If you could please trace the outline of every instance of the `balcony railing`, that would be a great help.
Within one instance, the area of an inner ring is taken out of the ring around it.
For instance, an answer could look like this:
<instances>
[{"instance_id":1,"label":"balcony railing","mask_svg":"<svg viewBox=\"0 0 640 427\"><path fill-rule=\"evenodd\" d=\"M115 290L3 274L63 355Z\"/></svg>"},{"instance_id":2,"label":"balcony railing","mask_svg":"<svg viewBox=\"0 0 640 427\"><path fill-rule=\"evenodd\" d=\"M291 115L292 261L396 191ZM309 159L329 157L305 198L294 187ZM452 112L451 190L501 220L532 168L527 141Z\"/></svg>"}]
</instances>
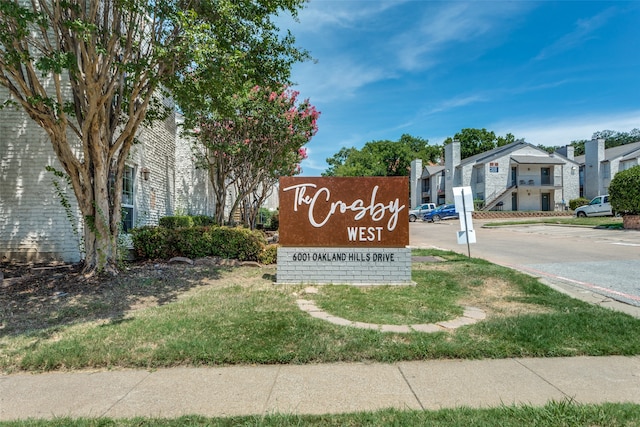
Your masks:
<instances>
[{"instance_id":1,"label":"balcony railing","mask_svg":"<svg viewBox=\"0 0 640 427\"><path fill-rule=\"evenodd\" d=\"M562 187L562 177L560 176L553 177L543 181L540 177L520 176L516 181L518 186L525 186L548 187Z\"/></svg>"}]
</instances>

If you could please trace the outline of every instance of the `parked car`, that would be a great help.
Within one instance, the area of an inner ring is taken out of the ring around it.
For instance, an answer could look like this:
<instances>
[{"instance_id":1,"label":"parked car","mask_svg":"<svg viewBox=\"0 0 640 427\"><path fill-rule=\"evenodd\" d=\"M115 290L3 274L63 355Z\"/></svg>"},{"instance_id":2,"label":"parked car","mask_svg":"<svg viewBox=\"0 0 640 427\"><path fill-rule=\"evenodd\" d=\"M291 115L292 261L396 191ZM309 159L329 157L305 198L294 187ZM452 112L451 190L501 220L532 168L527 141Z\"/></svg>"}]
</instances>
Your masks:
<instances>
[{"instance_id":1,"label":"parked car","mask_svg":"<svg viewBox=\"0 0 640 427\"><path fill-rule=\"evenodd\" d=\"M455 219L459 218L458 212L456 212L454 204L449 204L445 205L442 205L438 207L430 212L424 215L423 220L428 221L436 222L442 220L450 219L455 218Z\"/></svg>"},{"instance_id":2,"label":"parked car","mask_svg":"<svg viewBox=\"0 0 640 427\"><path fill-rule=\"evenodd\" d=\"M576 217L607 216L614 216L611 205L609 201L609 195L599 195L591 200L589 204L579 207L575 211Z\"/></svg>"},{"instance_id":3,"label":"parked car","mask_svg":"<svg viewBox=\"0 0 640 427\"><path fill-rule=\"evenodd\" d=\"M435 203L424 203L420 205L415 207L409 211L409 222L413 222L417 220L417 218L422 218L426 213L430 212L436 208Z\"/></svg>"}]
</instances>

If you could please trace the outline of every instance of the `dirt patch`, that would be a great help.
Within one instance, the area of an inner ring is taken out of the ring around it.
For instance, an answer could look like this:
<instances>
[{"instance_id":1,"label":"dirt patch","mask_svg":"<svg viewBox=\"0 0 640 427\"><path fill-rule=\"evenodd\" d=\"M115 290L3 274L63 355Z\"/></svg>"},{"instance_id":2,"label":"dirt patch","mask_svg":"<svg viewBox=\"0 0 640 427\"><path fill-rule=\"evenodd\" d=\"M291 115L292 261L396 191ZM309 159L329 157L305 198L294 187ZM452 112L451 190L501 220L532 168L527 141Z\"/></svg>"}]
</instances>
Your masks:
<instances>
[{"instance_id":1,"label":"dirt patch","mask_svg":"<svg viewBox=\"0 0 640 427\"><path fill-rule=\"evenodd\" d=\"M526 314L537 314L550 312L547 308L538 305L525 303L516 301L524 296L517 288L510 283L506 281L494 278L484 279L468 277L466 283L462 283L463 286L467 286L470 290L467 296L463 299L459 301L459 305L477 307L482 309L487 313L487 318L499 316L504 317ZM455 265L442 263L422 263L413 265L413 269L448 272L447 271L454 273Z\"/></svg>"},{"instance_id":2,"label":"dirt patch","mask_svg":"<svg viewBox=\"0 0 640 427\"><path fill-rule=\"evenodd\" d=\"M151 262L131 263L116 276L103 276L85 277L81 272L81 265L48 265L0 264L0 270L4 276L0 283L0 336L21 334L28 331L35 332L42 329L88 321L122 319L133 311L174 301L192 289L203 286L224 286L223 281L217 280L223 272L241 264L236 261L210 257L198 259L193 265L186 263Z\"/></svg>"},{"instance_id":3,"label":"dirt patch","mask_svg":"<svg viewBox=\"0 0 640 427\"><path fill-rule=\"evenodd\" d=\"M497 279L485 279L481 285L473 288L473 290L468 297L459 302L461 305L472 306L482 308L487 313L487 317L498 316L503 317L507 317L525 314L542 313L549 312L549 310L538 305L524 303L516 301L517 298L523 297L523 294L514 289L514 286L504 281Z\"/></svg>"}]
</instances>

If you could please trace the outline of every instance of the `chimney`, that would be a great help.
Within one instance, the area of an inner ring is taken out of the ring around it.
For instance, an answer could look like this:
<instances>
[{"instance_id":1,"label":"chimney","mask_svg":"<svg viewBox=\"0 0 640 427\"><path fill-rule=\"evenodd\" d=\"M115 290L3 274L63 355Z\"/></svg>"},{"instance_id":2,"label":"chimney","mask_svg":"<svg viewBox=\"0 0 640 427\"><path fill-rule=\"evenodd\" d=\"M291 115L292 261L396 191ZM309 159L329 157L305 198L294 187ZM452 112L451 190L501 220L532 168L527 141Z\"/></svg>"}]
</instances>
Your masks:
<instances>
[{"instance_id":1,"label":"chimney","mask_svg":"<svg viewBox=\"0 0 640 427\"><path fill-rule=\"evenodd\" d=\"M575 150L574 146L570 145L565 145L567 146L562 147L557 150L557 152L565 157L570 160L575 160Z\"/></svg>"},{"instance_id":2,"label":"chimney","mask_svg":"<svg viewBox=\"0 0 640 427\"><path fill-rule=\"evenodd\" d=\"M605 159L605 139L594 139L585 143L584 181L584 194L586 198L590 199L600 194L602 182L601 169L601 164Z\"/></svg>"},{"instance_id":3,"label":"chimney","mask_svg":"<svg viewBox=\"0 0 640 427\"><path fill-rule=\"evenodd\" d=\"M461 163L461 149L459 140L454 139L452 142L444 146L445 168L445 197L447 202L453 201L453 186L456 185L455 173L456 169Z\"/></svg>"},{"instance_id":4,"label":"chimney","mask_svg":"<svg viewBox=\"0 0 640 427\"><path fill-rule=\"evenodd\" d=\"M410 179L410 204L412 208L418 205L422 202L422 179L423 167L421 159L416 159L411 162Z\"/></svg>"}]
</instances>

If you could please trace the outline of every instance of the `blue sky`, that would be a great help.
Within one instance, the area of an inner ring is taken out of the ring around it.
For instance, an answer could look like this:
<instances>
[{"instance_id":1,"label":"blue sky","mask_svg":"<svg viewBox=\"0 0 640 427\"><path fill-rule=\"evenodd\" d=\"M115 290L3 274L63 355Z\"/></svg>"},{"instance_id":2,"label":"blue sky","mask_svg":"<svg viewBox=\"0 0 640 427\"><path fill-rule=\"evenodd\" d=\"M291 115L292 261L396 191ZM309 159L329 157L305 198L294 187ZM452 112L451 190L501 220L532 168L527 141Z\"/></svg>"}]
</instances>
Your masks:
<instances>
[{"instance_id":1,"label":"blue sky","mask_svg":"<svg viewBox=\"0 0 640 427\"><path fill-rule=\"evenodd\" d=\"M397 140L405 133L439 144L464 128L485 128L499 135L510 133L535 145L565 145L574 140L590 139L593 132L602 130L629 131L640 126L640 1L516 1L311 0L300 14L298 23L282 17L277 21L281 27L290 29L296 38L297 45L310 51L315 61L295 65L291 74L301 98L307 98L321 111L318 133L307 146L309 157L302 165L304 176L319 176L326 168L326 160L344 147L361 148L366 142L377 140Z\"/></svg>"}]
</instances>

